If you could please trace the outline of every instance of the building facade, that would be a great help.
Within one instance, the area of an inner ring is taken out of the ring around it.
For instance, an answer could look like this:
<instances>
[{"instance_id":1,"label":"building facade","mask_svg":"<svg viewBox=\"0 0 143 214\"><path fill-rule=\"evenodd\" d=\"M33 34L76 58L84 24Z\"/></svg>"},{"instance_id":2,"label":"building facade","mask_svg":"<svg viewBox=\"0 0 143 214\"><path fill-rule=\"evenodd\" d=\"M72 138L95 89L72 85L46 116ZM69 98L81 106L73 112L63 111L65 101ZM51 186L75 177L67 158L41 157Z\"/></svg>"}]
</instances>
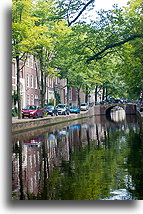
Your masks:
<instances>
[{"instance_id":1,"label":"building facade","mask_svg":"<svg viewBox=\"0 0 143 214\"><path fill-rule=\"evenodd\" d=\"M41 82L41 79L39 65L38 61L35 62L33 55L29 56L24 66L23 66L21 62L20 78L20 85L21 101L21 105L23 109L26 105L35 105L39 106L40 104L40 90L39 86ZM46 80L46 86L45 101L45 105L46 105L52 100L54 101L54 105L56 105L56 101L55 92L59 95L61 103L66 103L66 80L62 79L60 79L57 77L47 77ZM14 58L12 61L12 98L13 96L12 103L12 107L13 109L15 105L14 100L14 94L16 93L17 89L17 72L16 61ZM39 84L38 86L38 82L39 80Z\"/></svg>"},{"instance_id":2,"label":"building facade","mask_svg":"<svg viewBox=\"0 0 143 214\"><path fill-rule=\"evenodd\" d=\"M40 85L41 81L40 70L39 62L34 59L33 55L32 55L28 57L24 66L23 66L21 62L20 79L20 83L21 101L21 105L23 109L26 105L35 105L39 106L41 101L40 96ZM66 88L67 83L66 79L61 79L58 77L52 77L48 76L50 77L46 77L46 83L45 88L46 86L45 101L45 105L47 105L50 103L54 103L55 106L57 104L57 100L61 103L67 103L67 86ZM17 90L17 74L16 61L14 58L12 61L12 95L13 97ZM78 105L78 96L76 88L70 86L69 91L69 97L68 102L70 106L77 105ZM94 91L93 89L88 96L88 103L95 103L95 96ZM80 102L83 103L85 102L85 94L81 89L80 94ZM13 103L12 101L12 107L16 106L13 98ZM100 98L101 96L99 94L98 98L98 102L100 102Z\"/></svg>"}]
</instances>

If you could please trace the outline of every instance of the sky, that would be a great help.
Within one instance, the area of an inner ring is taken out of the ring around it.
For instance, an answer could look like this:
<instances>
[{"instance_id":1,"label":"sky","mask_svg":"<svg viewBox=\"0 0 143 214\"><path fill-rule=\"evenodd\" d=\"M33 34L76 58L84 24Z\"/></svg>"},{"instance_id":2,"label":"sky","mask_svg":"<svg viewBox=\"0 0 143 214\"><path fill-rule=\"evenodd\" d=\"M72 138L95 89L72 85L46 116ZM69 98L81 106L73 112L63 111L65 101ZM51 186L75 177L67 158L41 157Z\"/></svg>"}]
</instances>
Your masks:
<instances>
[{"instance_id":1,"label":"sky","mask_svg":"<svg viewBox=\"0 0 143 214\"><path fill-rule=\"evenodd\" d=\"M113 3L114 4L118 4L120 7L125 6L126 6L126 5L128 1L129 0L95 0L95 6L96 10L100 10L102 8L103 9L107 9L107 10L112 8Z\"/></svg>"},{"instance_id":2,"label":"sky","mask_svg":"<svg viewBox=\"0 0 143 214\"><path fill-rule=\"evenodd\" d=\"M90 21L93 20L95 21L96 14L95 11L99 11L101 9L108 10L113 8L111 7L115 4L118 4L119 7L122 7L127 5L127 2L130 0L95 0L94 4L94 8L92 10L88 11L84 11L84 12L81 17L82 19L86 19L84 20L88 23L92 22Z\"/></svg>"}]
</instances>

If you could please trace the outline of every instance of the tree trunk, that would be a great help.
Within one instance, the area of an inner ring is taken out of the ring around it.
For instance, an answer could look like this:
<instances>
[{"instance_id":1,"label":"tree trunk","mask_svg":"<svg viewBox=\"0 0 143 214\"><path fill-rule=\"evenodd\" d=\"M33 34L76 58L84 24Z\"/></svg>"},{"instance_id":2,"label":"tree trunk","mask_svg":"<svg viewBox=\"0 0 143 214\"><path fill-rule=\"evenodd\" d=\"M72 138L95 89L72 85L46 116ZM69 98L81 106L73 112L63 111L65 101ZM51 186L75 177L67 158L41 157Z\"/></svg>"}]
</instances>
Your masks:
<instances>
[{"instance_id":1,"label":"tree trunk","mask_svg":"<svg viewBox=\"0 0 143 214\"><path fill-rule=\"evenodd\" d=\"M98 86L96 86L95 89L95 106L97 103L97 92Z\"/></svg>"},{"instance_id":2,"label":"tree trunk","mask_svg":"<svg viewBox=\"0 0 143 214\"><path fill-rule=\"evenodd\" d=\"M102 102L104 100L105 96L105 87L103 85L103 89L102 98Z\"/></svg>"},{"instance_id":3,"label":"tree trunk","mask_svg":"<svg viewBox=\"0 0 143 214\"><path fill-rule=\"evenodd\" d=\"M20 64L19 55L17 55L16 58L17 72L17 92L18 106L18 119L21 119L22 118L21 109L21 104L20 89Z\"/></svg>"},{"instance_id":4,"label":"tree trunk","mask_svg":"<svg viewBox=\"0 0 143 214\"><path fill-rule=\"evenodd\" d=\"M85 103L88 103L88 93L89 95L88 87L86 87L85 99Z\"/></svg>"},{"instance_id":5,"label":"tree trunk","mask_svg":"<svg viewBox=\"0 0 143 214\"><path fill-rule=\"evenodd\" d=\"M80 89L79 88L77 89L78 95L78 105L80 108Z\"/></svg>"},{"instance_id":6,"label":"tree trunk","mask_svg":"<svg viewBox=\"0 0 143 214\"><path fill-rule=\"evenodd\" d=\"M67 77L67 103L69 106L69 88L68 84L69 82Z\"/></svg>"},{"instance_id":7,"label":"tree trunk","mask_svg":"<svg viewBox=\"0 0 143 214\"><path fill-rule=\"evenodd\" d=\"M106 98L106 102L107 101L108 95L108 90L106 86L106 96L105 94Z\"/></svg>"},{"instance_id":8,"label":"tree trunk","mask_svg":"<svg viewBox=\"0 0 143 214\"><path fill-rule=\"evenodd\" d=\"M45 100L46 86L46 78L43 67L44 67L43 62L43 51L41 47L40 56L40 63L41 77L41 88L40 93L41 107L44 108Z\"/></svg>"}]
</instances>

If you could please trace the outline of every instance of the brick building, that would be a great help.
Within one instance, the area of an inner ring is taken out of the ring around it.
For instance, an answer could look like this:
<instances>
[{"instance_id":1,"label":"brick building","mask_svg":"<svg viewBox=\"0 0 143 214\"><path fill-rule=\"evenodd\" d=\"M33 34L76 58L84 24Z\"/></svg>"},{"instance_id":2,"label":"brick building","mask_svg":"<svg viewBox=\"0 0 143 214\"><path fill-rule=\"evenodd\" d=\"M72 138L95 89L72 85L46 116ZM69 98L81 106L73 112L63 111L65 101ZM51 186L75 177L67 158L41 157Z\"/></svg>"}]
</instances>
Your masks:
<instances>
[{"instance_id":1,"label":"brick building","mask_svg":"<svg viewBox=\"0 0 143 214\"><path fill-rule=\"evenodd\" d=\"M37 77L38 75L39 82L40 84L40 72L38 60L35 65L34 57L32 55L30 56L29 56L25 64L21 70L20 73L20 84L21 100L21 104L22 108L26 106L27 105L40 105L40 91L38 87ZM46 82L45 105L52 99L54 100L54 103L56 103L55 98L55 90L59 95L62 103L66 103L65 94L66 96L66 87L64 87L66 84L66 80L62 79L62 80L57 77L53 78L49 77L47 77ZM17 90L17 74L16 61L14 58L12 61L12 96ZM12 106L13 108L14 106L14 100L13 98ZM21 66L22 68L22 63ZM37 66L37 70L36 68Z\"/></svg>"},{"instance_id":2,"label":"brick building","mask_svg":"<svg viewBox=\"0 0 143 214\"><path fill-rule=\"evenodd\" d=\"M38 61L35 62L34 58L31 54L27 59L25 64L21 70L20 77L20 82L21 100L21 104L22 108L26 106L27 105L40 105L40 91L39 89L37 79L40 85L40 79L41 81L40 72L40 67ZM54 100L54 104L56 104L56 100L55 93L59 94L61 104L62 103L67 103L67 89L66 85L67 83L66 79L61 79L57 77L47 77L46 82L45 104L46 105L48 104L50 100ZM14 58L12 61L12 96L17 90L17 73L16 62ZM69 105L78 105L78 99L77 92L76 88L70 86L69 91ZM95 102L95 98L94 91L89 94L89 97L88 102L90 103ZM83 103L85 102L85 94L81 89L80 94L80 102ZM14 101L13 99L12 106L13 108L14 106ZM22 64L21 62L21 66L22 68Z\"/></svg>"}]
</instances>

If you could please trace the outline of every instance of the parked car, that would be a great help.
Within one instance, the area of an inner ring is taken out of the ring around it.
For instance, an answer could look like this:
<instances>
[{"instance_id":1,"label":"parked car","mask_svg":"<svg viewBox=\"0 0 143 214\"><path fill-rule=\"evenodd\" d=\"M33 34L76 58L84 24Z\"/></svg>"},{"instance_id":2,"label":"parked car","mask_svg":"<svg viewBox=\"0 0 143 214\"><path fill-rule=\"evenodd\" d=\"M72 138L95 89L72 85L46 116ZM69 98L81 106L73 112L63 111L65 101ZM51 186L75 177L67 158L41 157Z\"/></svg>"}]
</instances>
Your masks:
<instances>
[{"instance_id":1,"label":"parked car","mask_svg":"<svg viewBox=\"0 0 143 214\"><path fill-rule=\"evenodd\" d=\"M67 115L68 114L69 115L70 114L70 110L67 104L58 104L57 106L57 110L59 115Z\"/></svg>"},{"instance_id":2,"label":"parked car","mask_svg":"<svg viewBox=\"0 0 143 214\"><path fill-rule=\"evenodd\" d=\"M56 107L54 106L48 106L44 108L44 110L45 114L50 114L48 115L54 116L54 115L58 116L58 111Z\"/></svg>"},{"instance_id":3,"label":"parked car","mask_svg":"<svg viewBox=\"0 0 143 214\"><path fill-rule=\"evenodd\" d=\"M87 111L89 108L88 104L86 103L82 103L80 106L81 111Z\"/></svg>"},{"instance_id":4,"label":"parked car","mask_svg":"<svg viewBox=\"0 0 143 214\"><path fill-rule=\"evenodd\" d=\"M143 112L143 103L139 105L139 111L142 112Z\"/></svg>"},{"instance_id":5,"label":"parked car","mask_svg":"<svg viewBox=\"0 0 143 214\"><path fill-rule=\"evenodd\" d=\"M74 106L70 107L70 113L76 113L76 114L80 113L80 108L77 106Z\"/></svg>"},{"instance_id":6,"label":"parked car","mask_svg":"<svg viewBox=\"0 0 143 214\"><path fill-rule=\"evenodd\" d=\"M27 117L35 119L39 117L44 117L44 109L43 109L38 106L32 105L27 105L22 111L22 118Z\"/></svg>"}]
</instances>

